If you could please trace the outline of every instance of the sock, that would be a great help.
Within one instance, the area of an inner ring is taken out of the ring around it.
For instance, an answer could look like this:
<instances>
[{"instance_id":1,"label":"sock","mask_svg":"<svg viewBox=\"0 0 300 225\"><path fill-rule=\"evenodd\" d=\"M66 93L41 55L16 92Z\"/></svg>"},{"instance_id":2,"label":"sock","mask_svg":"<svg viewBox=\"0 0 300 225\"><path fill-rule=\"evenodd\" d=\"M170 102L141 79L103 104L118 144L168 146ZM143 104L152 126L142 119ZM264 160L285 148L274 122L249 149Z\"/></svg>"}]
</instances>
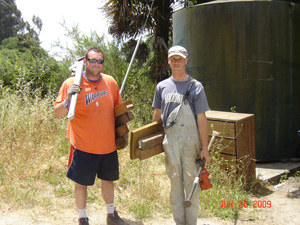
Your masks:
<instances>
[{"instance_id":1,"label":"sock","mask_svg":"<svg viewBox=\"0 0 300 225\"><path fill-rule=\"evenodd\" d=\"M114 203L110 204L106 204L107 212L107 214L113 214L115 209L115 207Z\"/></svg>"},{"instance_id":2,"label":"sock","mask_svg":"<svg viewBox=\"0 0 300 225\"><path fill-rule=\"evenodd\" d=\"M87 218L86 212L86 208L82 209L77 209L78 211L79 218Z\"/></svg>"}]
</instances>

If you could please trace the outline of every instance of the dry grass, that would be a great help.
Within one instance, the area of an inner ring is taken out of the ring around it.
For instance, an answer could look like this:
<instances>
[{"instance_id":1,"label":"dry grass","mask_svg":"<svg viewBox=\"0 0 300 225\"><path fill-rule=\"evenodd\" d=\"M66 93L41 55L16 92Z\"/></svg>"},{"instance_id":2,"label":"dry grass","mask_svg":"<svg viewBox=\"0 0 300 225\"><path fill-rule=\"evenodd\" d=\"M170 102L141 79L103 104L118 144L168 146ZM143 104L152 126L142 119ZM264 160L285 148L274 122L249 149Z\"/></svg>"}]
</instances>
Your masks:
<instances>
[{"instance_id":1,"label":"dry grass","mask_svg":"<svg viewBox=\"0 0 300 225\"><path fill-rule=\"evenodd\" d=\"M26 87L20 92L13 91L6 89L2 90L0 102L1 136L1 145L0 150L1 158L0 167L1 187L0 192L2 197L1 201L9 203L14 207L33 207L42 203L51 204L52 195L57 194L55 190L63 182L62 173L66 166L64 162L65 158L67 143L62 134L62 127L66 127L66 121L54 119L52 108L52 97L43 99L39 98L39 93L26 93ZM30 95L35 97L29 98Z\"/></svg>"}]
</instances>

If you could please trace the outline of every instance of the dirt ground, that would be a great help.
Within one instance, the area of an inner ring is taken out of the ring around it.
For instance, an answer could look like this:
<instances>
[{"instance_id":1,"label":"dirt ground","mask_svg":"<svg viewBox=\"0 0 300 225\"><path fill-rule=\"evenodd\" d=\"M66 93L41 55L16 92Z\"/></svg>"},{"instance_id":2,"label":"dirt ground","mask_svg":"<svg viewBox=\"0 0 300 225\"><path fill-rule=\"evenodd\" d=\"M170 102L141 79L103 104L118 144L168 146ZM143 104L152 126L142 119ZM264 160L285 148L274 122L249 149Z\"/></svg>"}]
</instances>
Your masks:
<instances>
[{"instance_id":1,"label":"dirt ground","mask_svg":"<svg viewBox=\"0 0 300 225\"><path fill-rule=\"evenodd\" d=\"M290 177L289 179L280 184L272 185L268 185L267 188L260 189L259 193L251 199L257 204L255 205L250 205L241 212L238 220L234 221L223 220L215 217L203 218L198 219L198 225L229 225L233 224L254 225L300 225L300 177ZM77 224L74 209L67 209L57 212L53 209L54 212L51 212L48 217L39 215L39 208L33 209L15 211L8 206L2 206L0 208L0 225L30 225L34 224L41 225L59 224L68 225L73 225ZM137 221L131 216L119 210L119 215L124 218L131 225L171 225L175 224L171 216L168 218L160 218L158 215L155 219L144 221ZM98 212L105 212L105 209L99 209L97 205L89 206L90 224L93 225L105 225L105 215L102 215ZM254 208L256 206L259 208Z\"/></svg>"}]
</instances>

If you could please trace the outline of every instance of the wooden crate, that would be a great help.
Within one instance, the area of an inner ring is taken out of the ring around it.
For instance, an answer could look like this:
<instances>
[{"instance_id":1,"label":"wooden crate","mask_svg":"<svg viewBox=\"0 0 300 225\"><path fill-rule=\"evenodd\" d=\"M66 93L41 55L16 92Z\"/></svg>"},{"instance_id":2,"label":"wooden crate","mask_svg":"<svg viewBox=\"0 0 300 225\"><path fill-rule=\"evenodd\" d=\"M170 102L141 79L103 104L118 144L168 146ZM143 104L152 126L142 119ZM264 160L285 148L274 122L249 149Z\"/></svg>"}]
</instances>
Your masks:
<instances>
[{"instance_id":1,"label":"wooden crate","mask_svg":"<svg viewBox=\"0 0 300 225\"><path fill-rule=\"evenodd\" d=\"M237 113L218 111L211 111L206 112L206 116L208 120L209 134L212 128L220 133L215 140L215 143L220 143L223 148L221 152L221 157L227 160L232 165L237 166L237 173L240 174L245 172L246 178L248 180L255 177L255 138L254 115L252 114Z\"/></svg>"}]
</instances>

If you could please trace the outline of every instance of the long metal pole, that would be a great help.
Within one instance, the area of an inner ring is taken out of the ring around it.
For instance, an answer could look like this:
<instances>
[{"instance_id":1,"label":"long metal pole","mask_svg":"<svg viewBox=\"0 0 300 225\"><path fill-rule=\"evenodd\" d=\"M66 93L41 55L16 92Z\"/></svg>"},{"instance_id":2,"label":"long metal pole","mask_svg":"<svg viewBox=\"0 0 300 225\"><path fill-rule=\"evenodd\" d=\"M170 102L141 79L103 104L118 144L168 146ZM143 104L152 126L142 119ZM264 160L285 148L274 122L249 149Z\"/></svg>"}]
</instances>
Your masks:
<instances>
[{"instance_id":1,"label":"long metal pole","mask_svg":"<svg viewBox=\"0 0 300 225\"><path fill-rule=\"evenodd\" d=\"M140 45L141 37L138 40L138 41L134 51L130 62L124 78L120 91L120 95L121 95L125 85L126 81L132 65L134 59L138 49L139 45Z\"/></svg>"},{"instance_id":2,"label":"long metal pole","mask_svg":"<svg viewBox=\"0 0 300 225\"><path fill-rule=\"evenodd\" d=\"M131 59L127 70L124 78L123 81L120 91L120 95L121 95L123 90L129 73L134 59L137 52L138 48L139 47L142 36L139 37L139 38L136 46ZM147 17L143 26L143 31L145 27L150 14L150 12L153 6L154 0L153 0L150 8L149 9L149 13L148 11Z\"/></svg>"}]
</instances>

